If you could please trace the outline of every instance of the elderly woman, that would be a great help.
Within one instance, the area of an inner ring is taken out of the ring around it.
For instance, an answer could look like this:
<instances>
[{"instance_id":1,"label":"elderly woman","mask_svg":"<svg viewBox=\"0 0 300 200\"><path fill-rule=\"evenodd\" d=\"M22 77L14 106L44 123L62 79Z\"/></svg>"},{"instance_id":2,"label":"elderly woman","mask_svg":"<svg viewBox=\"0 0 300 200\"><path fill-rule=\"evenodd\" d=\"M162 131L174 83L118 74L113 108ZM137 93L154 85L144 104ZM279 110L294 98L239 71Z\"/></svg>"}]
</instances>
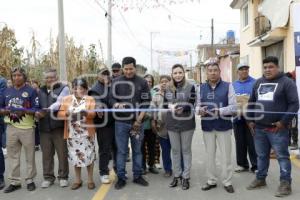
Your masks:
<instances>
[{"instance_id":1,"label":"elderly woman","mask_svg":"<svg viewBox=\"0 0 300 200\"><path fill-rule=\"evenodd\" d=\"M58 113L58 117L64 119L65 123L64 138L67 139L68 153L68 157L69 163L73 165L75 169L75 181L70 189L75 190L82 186L81 173L81 167L87 167L88 177L88 189L94 189L95 185L93 179L93 170L94 162L96 158L95 147L95 130L93 122L93 118L95 117L96 113L91 110L95 110L95 101L93 97L87 96L88 86L86 79L73 79L72 86L73 94L65 97L62 102L60 109Z\"/></svg>"},{"instance_id":2,"label":"elderly woman","mask_svg":"<svg viewBox=\"0 0 300 200\"><path fill-rule=\"evenodd\" d=\"M157 112L155 112L153 117L152 124L151 123L153 132L157 134L159 137L160 144L162 152L162 157L163 165L165 172L164 177L168 177L172 176L172 171L171 150L171 146L170 141L168 136L168 132L166 128L166 114L168 113L161 111ZM166 105L164 105L164 104L166 100L165 93L169 86L169 82L171 81L171 77L167 75L161 75L160 78L159 85L155 86L152 90L152 98L151 107L153 108L160 109L164 109Z\"/></svg>"}]
</instances>

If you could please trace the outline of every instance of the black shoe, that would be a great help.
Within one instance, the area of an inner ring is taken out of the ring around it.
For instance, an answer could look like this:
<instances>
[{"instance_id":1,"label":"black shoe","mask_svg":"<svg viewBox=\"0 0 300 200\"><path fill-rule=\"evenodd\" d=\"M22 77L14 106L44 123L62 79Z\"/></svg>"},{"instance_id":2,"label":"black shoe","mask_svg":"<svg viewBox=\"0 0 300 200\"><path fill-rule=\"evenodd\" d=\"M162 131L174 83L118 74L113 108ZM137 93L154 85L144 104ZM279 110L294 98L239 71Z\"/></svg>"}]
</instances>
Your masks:
<instances>
[{"instance_id":1,"label":"black shoe","mask_svg":"<svg viewBox=\"0 0 300 200\"><path fill-rule=\"evenodd\" d=\"M148 171L153 174L159 174L159 172L156 167L152 166L154 167L150 167Z\"/></svg>"},{"instance_id":2,"label":"black shoe","mask_svg":"<svg viewBox=\"0 0 300 200\"><path fill-rule=\"evenodd\" d=\"M0 190L1 190L5 187L5 183L4 180L0 180ZM0 148L1 148L1 147L0 146Z\"/></svg>"},{"instance_id":3,"label":"black shoe","mask_svg":"<svg viewBox=\"0 0 300 200\"><path fill-rule=\"evenodd\" d=\"M119 190L123 188L124 186L125 188L126 182L126 181L122 179L118 179L117 183L115 185L115 189Z\"/></svg>"},{"instance_id":4,"label":"black shoe","mask_svg":"<svg viewBox=\"0 0 300 200\"><path fill-rule=\"evenodd\" d=\"M189 183L189 179L182 179L182 189L185 190L189 189L190 185Z\"/></svg>"},{"instance_id":5,"label":"black shoe","mask_svg":"<svg viewBox=\"0 0 300 200\"><path fill-rule=\"evenodd\" d=\"M21 185L14 185L10 184L4 191L4 193L10 193L15 191L19 189L21 189Z\"/></svg>"},{"instance_id":6,"label":"black shoe","mask_svg":"<svg viewBox=\"0 0 300 200\"><path fill-rule=\"evenodd\" d=\"M173 180L169 185L169 187L176 187L178 185L182 178L180 177L174 177Z\"/></svg>"},{"instance_id":7,"label":"black shoe","mask_svg":"<svg viewBox=\"0 0 300 200\"><path fill-rule=\"evenodd\" d=\"M114 169L115 174L117 174L117 167L115 166L113 166L113 171Z\"/></svg>"},{"instance_id":8,"label":"black shoe","mask_svg":"<svg viewBox=\"0 0 300 200\"><path fill-rule=\"evenodd\" d=\"M150 184L141 176L139 177L134 179L133 182L139 185L143 186L147 186Z\"/></svg>"},{"instance_id":9,"label":"black shoe","mask_svg":"<svg viewBox=\"0 0 300 200\"><path fill-rule=\"evenodd\" d=\"M234 193L234 189L232 185L228 185L230 186L224 186L224 189L229 193Z\"/></svg>"},{"instance_id":10,"label":"black shoe","mask_svg":"<svg viewBox=\"0 0 300 200\"><path fill-rule=\"evenodd\" d=\"M201 189L204 191L207 191L217 187L217 184L212 185L207 183L203 186L202 187Z\"/></svg>"},{"instance_id":11,"label":"black shoe","mask_svg":"<svg viewBox=\"0 0 300 200\"><path fill-rule=\"evenodd\" d=\"M39 151L40 150L39 145L36 145L35 147L35 151Z\"/></svg>"},{"instance_id":12,"label":"black shoe","mask_svg":"<svg viewBox=\"0 0 300 200\"><path fill-rule=\"evenodd\" d=\"M34 183L34 182L27 184L27 190L30 191L34 191L36 188L35 184Z\"/></svg>"}]
</instances>

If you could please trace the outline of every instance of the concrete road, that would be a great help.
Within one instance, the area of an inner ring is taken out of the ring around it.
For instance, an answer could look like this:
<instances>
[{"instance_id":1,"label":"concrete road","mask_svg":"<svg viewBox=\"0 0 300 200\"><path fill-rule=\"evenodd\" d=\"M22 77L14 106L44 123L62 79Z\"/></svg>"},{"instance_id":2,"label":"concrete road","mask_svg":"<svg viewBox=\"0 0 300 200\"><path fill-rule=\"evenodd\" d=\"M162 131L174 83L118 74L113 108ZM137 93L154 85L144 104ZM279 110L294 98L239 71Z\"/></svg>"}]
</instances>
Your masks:
<instances>
[{"instance_id":1,"label":"concrete road","mask_svg":"<svg viewBox=\"0 0 300 200\"><path fill-rule=\"evenodd\" d=\"M83 187L76 191L73 191L68 188L60 188L58 182L46 190L39 187L42 181L42 174L41 153L39 150L36 154L36 161L38 170L38 174L35 182L38 187L34 192L28 192L24 182L22 189L10 194L5 194L0 190L0 200L7 200L11 199L26 200L87 200L91 199L96 200L104 199L109 200L192 200L206 200L210 199L231 200L266 200L277 199L274 195L279 183L279 167L276 160L272 160L267 181L268 187L260 190L250 191L246 191L246 186L255 178L254 174L249 172L239 173L234 173L233 180L233 184L236 192L233 194L226 193L220 181L217 188L205 192L201 190L201 186L206 182L205 169L205 151L201 132L197 126L193 140L193 156L191 178L191 188L184 192L180 187L174 188L168 188L168 184L171 182L171 178L164 178L162 169L158 175L148 174L145 177L150 183L149 187L142 187L132 183L131 163L128 163L127 169L129 178L126 187L122 190L118 191L114 189L114 185L106 185L102 186L99 179L97 159L94 171L94 177L97 188L94 190L88 190L86 183L86 171L84 168L82 173L84 183ZM299 161L294 160L292 175L293 177L293 194L285 199L292 199L290 200L300 199L300 168ZM21 166L22 170L22 178L25 175L26 167L23 153ZM74 175L74 170L70 167L70 183L72 183ZM232 156L235 161L235 149L233 144ZM232 141L234 145L234 139L232 136Z\"/></svg>"}]
</instances>

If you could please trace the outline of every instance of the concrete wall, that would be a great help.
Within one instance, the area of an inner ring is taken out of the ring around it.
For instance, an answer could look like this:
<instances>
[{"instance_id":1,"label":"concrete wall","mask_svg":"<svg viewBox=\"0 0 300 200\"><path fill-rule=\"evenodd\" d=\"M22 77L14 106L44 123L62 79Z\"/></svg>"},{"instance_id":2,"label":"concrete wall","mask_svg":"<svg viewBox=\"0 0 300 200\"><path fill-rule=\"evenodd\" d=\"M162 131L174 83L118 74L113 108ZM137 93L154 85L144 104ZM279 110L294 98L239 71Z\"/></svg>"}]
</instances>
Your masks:
<instances>
[{"instance_id":1,"label":"concrete wall","mask_svg":"<svg viewBox=\"0 0 300 200\"><path fill-rule=\"evenodd\" d=\"M254 0L252 4L252 1L248 1L249 11L249 25L246 27L242 27L242 23L240 30L241 30L240 37L240 52L241 62L243 62L243 57L244 59L247 55L248 57L248 63L250 66L250 72L251 76L256 77L256 78L262 75L262 51L260 47L250 47L246 44L248 43L255 38L255 23L254 18L258 15L257 11L257 7L259 2L260 1ZM242 9L240 13L241 17L241 21L242 19Z\"/></svg>"}]
</instances>

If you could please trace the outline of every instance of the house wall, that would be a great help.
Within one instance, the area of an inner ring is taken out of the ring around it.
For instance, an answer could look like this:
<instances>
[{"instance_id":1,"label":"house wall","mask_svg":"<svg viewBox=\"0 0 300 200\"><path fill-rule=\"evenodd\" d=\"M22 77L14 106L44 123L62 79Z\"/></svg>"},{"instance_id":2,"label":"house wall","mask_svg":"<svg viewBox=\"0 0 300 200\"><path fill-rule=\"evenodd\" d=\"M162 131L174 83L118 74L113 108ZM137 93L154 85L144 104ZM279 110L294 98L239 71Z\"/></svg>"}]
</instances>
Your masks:
<instances>
[{"instance_id":1,"label":"house wall","mask_svg":"<svg viewBox=\"0 0 300 200\"><path fill-rule=\"evenodd\" d=\"M258 6L261 0L255 0L251 1L248 1L249 9L249 27L243 28L241 23L240 44L240 51L241 63L248 56L248 63L250 66L250 75L256 78L261 77L263 72L262 69L262 61L264 57L264 47L249 47L247 44L255 38L255 19L258 15ZM275 30L279 32L285 32L284 34L285 36L283 40L284 64L283 68L284 72L293 71L295 68L295 63L294 40L294 32L293 34L294 29L292 23L293 7L291 3L290 14L290 19L288 25L284 28L279 28L282 30ZM242 18L242 8L241 10L241 20ZM299 0L295 2L300 2Z\"/></svg>"}]
</instances>

